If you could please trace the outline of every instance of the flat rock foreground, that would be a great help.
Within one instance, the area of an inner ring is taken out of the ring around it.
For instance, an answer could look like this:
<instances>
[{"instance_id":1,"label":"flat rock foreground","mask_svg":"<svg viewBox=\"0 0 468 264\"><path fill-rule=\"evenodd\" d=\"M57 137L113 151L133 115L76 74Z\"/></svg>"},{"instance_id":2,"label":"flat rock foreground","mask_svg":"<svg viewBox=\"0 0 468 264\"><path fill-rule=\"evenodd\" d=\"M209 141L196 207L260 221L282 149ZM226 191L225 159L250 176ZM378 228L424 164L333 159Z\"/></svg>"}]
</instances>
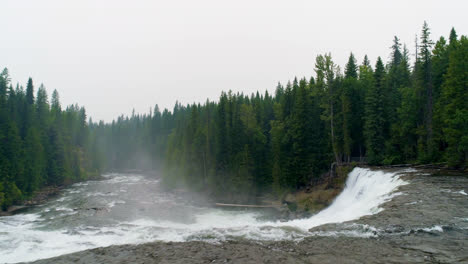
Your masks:
<instances>
[{"instance_id":1,"label":"flat rock foreground","mask_svg":"<svg viewBox=\"0 0 468 264\"><path fill-rule=\"evenodd\" d=\"M468 263L468 195L468 177L461 175L449 175L445 172L429 172L419 171L406 173L402 178L409 183L401 186L396 191L400 194L389 198L375 214L364 216L356 220L332 224L319 225L309 230L310 235L295 241L291 240L269 241L237 238L220 242L189 241L185 242L155 242L132 245L117 245L92 249L33 262L32 263L185 263Z\"/></svg>"},{"instance_id":2,"label":"flat rock foreground","mask_svg":"<svg viewBox=\"0 0 468 264\"><path fill-rule=\"evenodd\" d=\"M167 263L428 263L468 263L467 242L462 240L450 242L451 246L439 246L435 239L432 244L419 245L410 242L414 237L409 236L401 239L374 238L324 237L308 238L299 243L287 242L276 242L258 243L233 241L216 245L203 242L159 243L150 243L139 245L112 246L105 248L99 248L45 260L37 261L32 263ZM426 234L427 237L433 234Z\"/></svg>"}]
</instances>

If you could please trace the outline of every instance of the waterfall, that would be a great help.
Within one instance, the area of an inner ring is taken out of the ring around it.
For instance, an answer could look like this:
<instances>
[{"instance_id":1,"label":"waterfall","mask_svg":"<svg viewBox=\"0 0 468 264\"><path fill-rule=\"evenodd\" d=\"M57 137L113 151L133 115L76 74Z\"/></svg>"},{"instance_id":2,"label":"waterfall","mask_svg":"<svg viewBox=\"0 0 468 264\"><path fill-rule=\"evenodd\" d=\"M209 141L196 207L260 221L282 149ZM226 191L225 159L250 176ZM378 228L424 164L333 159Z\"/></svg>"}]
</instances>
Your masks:
<instances>
[{"instance_id":1,"label":"waterfall","mask_svg":"<svg viewBox=\"0 0 468 264\"><path fill-rule=\"evenodd\" d=\"M390 199L395 195L394 191L400 186L408 183L399 178L396 172L390 172L376 171L365 168L355 168L348 176L344 190L339 194L331 205L327 208L310 218L306 219L294 220L283 224L294 226L303 229L307 229L329 223L338 223L357 219L363 216L377 213L382 210L379 206Z\"/></svg>"}]
</instances>

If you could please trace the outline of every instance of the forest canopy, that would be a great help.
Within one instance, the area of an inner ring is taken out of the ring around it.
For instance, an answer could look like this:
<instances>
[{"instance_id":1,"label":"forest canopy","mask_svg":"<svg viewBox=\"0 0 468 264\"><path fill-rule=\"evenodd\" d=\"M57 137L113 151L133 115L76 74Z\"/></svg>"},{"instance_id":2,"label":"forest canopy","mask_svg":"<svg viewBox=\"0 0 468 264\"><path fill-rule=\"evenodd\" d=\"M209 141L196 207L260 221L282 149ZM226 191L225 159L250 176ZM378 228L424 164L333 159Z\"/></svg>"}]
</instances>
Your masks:
<instances>
[{"instance_id":1,"label":"forest canopy","mask_svg":"<svg viewBox=\"0 0 468 264\"><path fill-rule=\"evenodd\" d=\"M447 38L441 37L433 43L428 25L424 23L418 42L415 58L411 64L407 47L394 37L388 62L384 62L379 56L373 64L366 55L359 63L352 52L343 72L333 61L331 54L316 56L314 77L295 79L285 84L278 83L273 95L268 92L245 95L241 93L223 92L218 101L184 105L176 103L172 111L165 109L161 111L157 105L147 114L133 114L129 117L121 116L111 123L87 121L85 110L74 105L61 109L58 94L55 90L50 103L42 85L35 95L32 80L28 81L25 91L21 86L13 88L6 68L0 76L0 203L5 207L29 195L39 188L48 185L59 185L86 179L103 171L134 169L160 170L166 186L172 188L181 186L203 192L227 201L239 201L252 200L264 193L280 194L303 187L329 170L331 163L366 162L372 165L409 163L413 164L444 163L451 167L466 168L468 163L468 37L459 37L453 28Z\"/></svg>"},{"instance_id":2,"label":"forest canopy","mask_svg":"<svg viewBox=\"0 0 468 264\"><path fill-rule=\"evenodd\" d=\"M26 89L18 85L14 88L10 81L9 71L5 68L0 75L0 205L4 209L16 202L29 197L38 189L45 186L57 186L87 179L100 173L101 169L94 134L89 128L86 118L86 113L84 108L72 105L62 110L57 90L53 91L50 103L44 85L40 86L36 92L31 78L27 81Z\"/></svg>"}]
</instances>

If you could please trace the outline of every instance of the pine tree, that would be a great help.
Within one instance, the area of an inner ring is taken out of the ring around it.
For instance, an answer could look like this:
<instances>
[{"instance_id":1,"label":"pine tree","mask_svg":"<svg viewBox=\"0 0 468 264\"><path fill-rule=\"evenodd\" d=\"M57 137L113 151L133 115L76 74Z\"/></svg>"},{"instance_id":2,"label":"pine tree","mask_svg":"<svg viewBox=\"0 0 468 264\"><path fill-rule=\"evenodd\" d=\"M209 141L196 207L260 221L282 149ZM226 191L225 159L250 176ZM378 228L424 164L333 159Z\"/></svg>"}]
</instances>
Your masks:
<instances>
[{"instance_id":1,"label":"pine tree","mask_svg":"<svg viewBox=\"0 0 468 264\"><path fill-rule=\"evenodd\" d=\"M361 103L360 97L357 85L358 85L357 79L358 75L356 60L351 52L348 62L345 67L345 78L343 82L343 87L341 97L342 110L343 128L342 127L343 135L343 150L346 162L350 162L355 142L358 136L356 129L362 129L359 124L355 123L360 121L354 118L355 114L354 111L359 111L359 107L357 104Z\"/></svg>"},{"instance_id":2,"label":"pine tree","mask_svg":"<svg viewBox=\"0 0 468 264\"><path fill-rule=\"evenodd\" d=\"M392 49L391 58L391 64L390 66L391 68L398 67L398 65L400 65L402 58L401 48L401 44L399 38L396 36L394 36L393 44L391 48Z\"/></svg>"},{"instance_id":3,"label":"pine tree","mask_svg":"<svg viewBox=\"0 0 468 264\"><path fill-rule=\"evenodd\" d=\"M290 159L291 168L290 169L292 179L290 181L293 188L297 188L305 184L311 172L310 166L312 165L309 160L311 139L310 134L310 129L311 125L309 119L309 96L307 90L307 83L305 79L302 79L297 86L294 86L296 91L295 95L293 111L290 120L289 130L292 142L292 155Z\"/></svg>"},{"instance_id":4,"label":"pine tree","mask_svg":"<svg viewBox=\"0 0 468 264\"><path fill-rule=\"evenodd\" d=\"M417 64L418 66L415 70L417 81L416 83L419 97L421 98L420 109L421 122L419 126L419 133L418 154L420 162L427 162L432 161L435 150L435 145L433 139L433 104L434 100L432 70L432 62L431 51L433 43L430 38L430 30L426 22L424 23L420 39L421 41L419 47Z\"/></svg>"},{"instance_id":5,"label":"pine tree","mask_svg":"<svg viewBox=\"0 0 468 264\"><path fill-rule=\"evenodd\" d=\"M367 151L367 156L369 164L379 164L382 162L384 155L383 151L384 149L384 127L385 123L383 106L384 104L384 90L385 70L381 58L379 57L375 66L374 79L374 84L368 92L366 97L365 120L365 132Z\"/></svg>"},{"instance_id":6,"label":"pine tree","mask_svg":"<svg viewBox=\"0 0 468 264\"><path fill-rule=\"evenodd\" d=\"M335 81L335 73L337 69L336 65L332 62L331 54L317 56L316 60L315 69L317 76L317 84L324 93L324 100L322 104L324 111L322 118L325 120L329 121L329 127L330 131L331 143L336 163L341 163L341 156L339 143L337 141L335 118L336 106L336 102L339 97L339 94L336 88Z\"/></svg>"},{"instance_id":7,"label":"pine tree","mask_svg":"<svg viewBox=\"0 0 468 264\"><path fill-rule=\"evenodd\" d=\"M446 79L442 87L442 101L441 105L443 105L442 116L444 122L444 126L443 130L447 144L446 158L450 166L460 166L467 165L468 157L468 74L468 64L465 62L468 61L468 38L463 35L459 41L450 43L454 46L453 52L450 54L449 65L446 76Z\"/></svg>"},{"instance_id":8,"label":"pine tree","mask_svg":"<svg viewBox=\"0 0 468 264\"><path fill-rule=\"evenodd\" d=\"M28 79L28 80L26 92L26 103L29 105L33 105L34 103L34 89L33 82L31 78Z\"/></svg>"},{"instance_id":9,"label":"pine tree","mask_svg":"<svg viewBox=\"0 0 468 264\"><path fill-rule=\"evenodd\" d=\"M349 57L348 62L345 67L345 78L352 78L357 79L358 77L358 67L356 63L356 60L352 52Z\"/></svg>"}]
</instances>

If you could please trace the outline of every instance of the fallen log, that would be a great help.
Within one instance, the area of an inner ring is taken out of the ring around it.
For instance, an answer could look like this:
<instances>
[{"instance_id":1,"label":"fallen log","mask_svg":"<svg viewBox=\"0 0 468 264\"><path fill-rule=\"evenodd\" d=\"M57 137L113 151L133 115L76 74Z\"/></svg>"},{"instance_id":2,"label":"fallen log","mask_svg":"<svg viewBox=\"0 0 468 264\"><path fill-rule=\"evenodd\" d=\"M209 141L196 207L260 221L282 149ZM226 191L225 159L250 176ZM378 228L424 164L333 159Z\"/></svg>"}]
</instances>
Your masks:
<instances>
[{"instance_id":1,"label":"fallen log","mask_svg":"<svg viewBox=\"0 0 468 264\"><path fill-rule=\"evenodd\" d=\"M411 164L397 164L395 165L388 165L383 167L397 168L404 167L410 167L415 165Z\"/></svg>"},{"instance_id":2,"label":"fallen log","mask_svg":"<svg viewBox=\"0 0 468 264\"><path fill-rule=\"evenodd\" d=\"M432 169L436 168L440 169L448 167L446 163L434 163L432 164L423 164L411 166L414 168L421 168Z\"/></svg>"},{"instance_id":3,"label":"fallen log","mask_svg":"<svg viewBox=\"0 0 468 264\"><path fill-rule=\"evenodd\" d=\"M216 206L225 207L238 207L255 208L280 208L283 206L279 205L252 205L234 204L229 204L219 203L215 203Z\"/></svg>"}]
</instances>

